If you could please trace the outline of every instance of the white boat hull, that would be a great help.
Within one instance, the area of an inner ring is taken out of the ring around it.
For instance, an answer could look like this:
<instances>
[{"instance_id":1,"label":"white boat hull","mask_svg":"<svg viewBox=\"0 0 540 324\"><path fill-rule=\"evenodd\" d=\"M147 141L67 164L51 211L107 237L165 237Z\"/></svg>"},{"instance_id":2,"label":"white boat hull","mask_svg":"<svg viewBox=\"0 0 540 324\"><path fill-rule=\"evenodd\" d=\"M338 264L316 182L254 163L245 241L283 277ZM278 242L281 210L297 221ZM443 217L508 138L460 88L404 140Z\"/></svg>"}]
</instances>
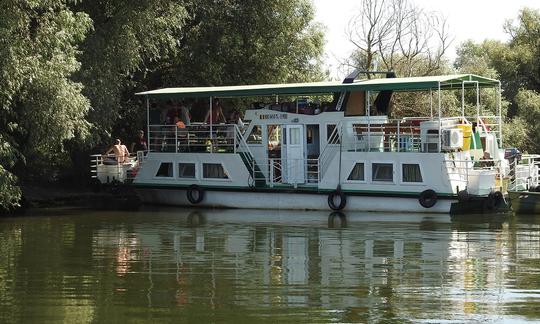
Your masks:
<instances>
[{"instance_id":1,"label":"white boat hull","mask_svg":"<svg viewBox=\"0 0 540 324\"><path fill-rule=\"evenodd\" d=\"M143 203L182 206L194 206L220 208L275 209L300 210L331 210L328 204L328 194L318 193L263 192L227 191L217 191L205 190L203 200L195 205L188 200L186 189L159 189L138 187L136 191ZM451 199L439 199L433 207L429 208L422 207L417 198L364 196L347 195L347 202L342 211L366 211L412 213L450 213L451 204L458 201Z\"/></svg>"}]
</instances>

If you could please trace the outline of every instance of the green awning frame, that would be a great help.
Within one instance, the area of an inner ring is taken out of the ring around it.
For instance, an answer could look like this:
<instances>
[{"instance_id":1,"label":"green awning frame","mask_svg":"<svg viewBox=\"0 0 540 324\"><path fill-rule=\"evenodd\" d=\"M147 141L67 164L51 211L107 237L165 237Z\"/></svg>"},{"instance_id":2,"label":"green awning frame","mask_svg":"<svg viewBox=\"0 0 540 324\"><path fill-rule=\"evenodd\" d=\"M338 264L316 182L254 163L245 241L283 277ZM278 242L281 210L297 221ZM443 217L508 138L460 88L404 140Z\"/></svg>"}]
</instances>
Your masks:
<instances>
[{"instance_id":1,"label":"green awning frame","mask_svg":"<svg viewBox=\"0 0 540 324\"><path fill-rule=\"evenodd\" d=\"M310 95L349 91L380 91L384 90L403 91L442 90L476 88L477 84L480 88L491 87L499 87L500 81L471 74L460 74L458 75L428 76L424 77L392 78L367 79L344 84L339 81L334 81L303 83L277 84L248 85L234 86L199 87L166 88L136 93L136 95L145 96L150 99L194 98L199 97L242 97L288 95Z\"/></svg>"}]
</instances>

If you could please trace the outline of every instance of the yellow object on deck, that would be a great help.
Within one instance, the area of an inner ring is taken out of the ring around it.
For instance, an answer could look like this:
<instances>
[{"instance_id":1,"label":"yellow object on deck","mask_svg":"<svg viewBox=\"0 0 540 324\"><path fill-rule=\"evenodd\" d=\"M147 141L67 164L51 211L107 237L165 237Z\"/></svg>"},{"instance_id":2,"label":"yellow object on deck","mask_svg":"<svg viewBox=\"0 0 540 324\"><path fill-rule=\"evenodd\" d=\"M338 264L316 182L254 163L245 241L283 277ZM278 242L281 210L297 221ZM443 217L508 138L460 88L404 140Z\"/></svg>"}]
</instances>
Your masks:
<instances>
[{"instance_id":1,"label":"yellow object on deck","mask_svg":"<svg viewBox=\"0 0 540 324\"><path fill-rule=\"evenodd\" d=\"M459 124L458 127L459 128L463 130L463 143L462 150L469 150L472 136L472 124Z\"/></svg>"}]
</instances>

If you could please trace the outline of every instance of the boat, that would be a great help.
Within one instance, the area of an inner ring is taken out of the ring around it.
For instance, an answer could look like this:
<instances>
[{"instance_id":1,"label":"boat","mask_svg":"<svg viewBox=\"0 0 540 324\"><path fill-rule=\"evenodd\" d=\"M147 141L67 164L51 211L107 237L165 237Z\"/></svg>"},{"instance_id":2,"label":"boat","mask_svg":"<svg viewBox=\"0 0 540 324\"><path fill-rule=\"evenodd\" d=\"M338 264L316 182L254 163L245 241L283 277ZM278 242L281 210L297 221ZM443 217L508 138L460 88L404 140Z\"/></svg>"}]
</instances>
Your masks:
<instances>
[{"instance_id":1,"label":"boat","mask_svg":"<svg viewBox=\"0 0 540 324\"><path fill-rule=\"evenodd\" d=\"M503 155L500 81L470 74L399 78L392 73L370 74L371 78L359 78L360 71L355 71L343 81L206 87L163 88L136 93L146 101L148 149L126 163L109 165L101 154L91 156L94 181L100 184L125 184L135 190L144 204L233 208L364 211L461 214L466 213L489 213L509 210L508 184L531 176L521 172L510 175L509 162ZM247 108L235 107L245 111L243 127L236 124L194 122L171 124L156 121L157 109L166 102L186 99L206 102L204 109L212 113L215 98L237 104L251 102ZM430 115L391 118L392 98L398 93L423 92L429 101L417 104L430 107ZM461 99L461 111L453 114L446 113L445 95L448 91ZM495 91L498 97L491 113L481 108L480 99L484 91ZM471 95L476 113L472 116L466 116Z\"/></svg>"},{"instance_id":2,"label":"boat","mask_svg":"<svg viewBox=\"0 0 540 324\"><path fill-rule=\"evenodd\" d=\"M511 178L514 180L509 183L508 193L512 206L513 212L520 214L540 214L540 186L538 185L540 176L540 155L534 154L527 154L523 155L519 153L510 155L511 169ZM517 174L517 176L512 175Z\"/></svg>"}]
</instances>

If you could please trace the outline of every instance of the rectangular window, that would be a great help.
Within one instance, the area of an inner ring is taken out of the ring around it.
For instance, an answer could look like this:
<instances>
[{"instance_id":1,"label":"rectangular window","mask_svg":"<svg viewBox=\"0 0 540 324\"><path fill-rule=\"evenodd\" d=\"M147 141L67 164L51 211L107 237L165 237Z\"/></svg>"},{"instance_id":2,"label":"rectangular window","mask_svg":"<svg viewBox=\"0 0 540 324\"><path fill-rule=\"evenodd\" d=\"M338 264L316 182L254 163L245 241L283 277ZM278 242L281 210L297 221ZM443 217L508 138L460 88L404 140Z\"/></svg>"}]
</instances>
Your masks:
<instances>
[{"instance_id":1,"label":"rectangular window","mask_svg":"<svg viewBox=\"0 0 540 324\"><path fill-rule=\"evenodd\" d=\"M339 132L340 131L336 129L336 125L334 124L328 124L327 127L327 143L336 144L340 144ZM335 130L335 134L334 132Z\"/></svg>"},{"instance_id":2,"label":"rectangular window","mask_svg":"<svg viewBox=\"0 0 540 324\"><path fill-rule=\"evenodd\" d=\"M158 177L173 177L173 166L172 162L165 162L161 163L159 168L155 176Z\"/></svg>"},{"instance_id":3,"label":"rectangular window","mask_svg":"<svg viewBox=\"0 0 540 324\"><path fill-rule=\"evenodd\" d=\"M365 180L364 171L364 163L356 163L350 174L347 179L347 180L356 181L363 181Z\"/></svg>"},{"instance_id":4,"label":"rectangular window","mask_svg":"<svg viewBox=\"0 0 540 324\"><path fill-rule=\"evenodd\" d=\"M178 163L178 177L181 178L195 178L195 164L193 163Z\"/></svg>"},{"instance_id":5,"label":"rectangular window","mask_svg":"<svg viewBox=\"0 0 540 324\"><path fill-rule=\"evenodd\" d=\"M393 180L393 164L389 163L373 163L372 166L372 181L377 181L392 182Z\"/></svg>"},{"instance_id":6,"label":"rectangular window","mask_svg":"<svg viewBox=\"0 0 540 324\"><path fill-rule=\"evenodd\" d=\"M298 128L290 128L290 135L289 144L293 145L297 145L300 144L300 129Z\"/></svg>"},{"instance_id":7,"label":"rectangular window","mask_svg":"<svg viewBox=\"0 0 540 324\"><path fill-rule=\"evenodd\" d=\"M211 163L203 163L203 178L220 179L229 179L229 177L221 164Z\"/></svg>"},{"instance_id":8,"label":"rectangular window","mask_svg":"<svg viewBox=\"0 0 540 324\"><path fill-rule=\"evenodd\" d=\"M423 182L420 168L419 164L403 164L402 167L402 181L405 182L413 182L411 183L419 182Z\"/></svg>"}]
</instances>

